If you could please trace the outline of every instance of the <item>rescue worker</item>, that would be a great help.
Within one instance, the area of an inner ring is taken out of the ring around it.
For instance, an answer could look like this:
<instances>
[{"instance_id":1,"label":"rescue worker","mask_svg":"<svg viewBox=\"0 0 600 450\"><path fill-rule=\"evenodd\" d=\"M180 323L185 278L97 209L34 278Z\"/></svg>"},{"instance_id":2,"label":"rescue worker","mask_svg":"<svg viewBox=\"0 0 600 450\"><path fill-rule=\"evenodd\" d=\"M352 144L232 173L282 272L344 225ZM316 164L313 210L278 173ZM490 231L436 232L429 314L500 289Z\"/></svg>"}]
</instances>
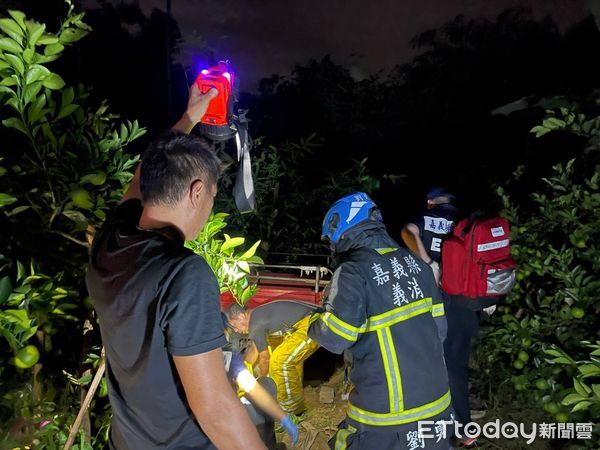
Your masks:
<instances>
[{"instance_id":1,"label":"rescue worker","mask_svg":"<svg viewBox=\"0 0 600 450\"><path fill-rule=\"evenodd\" d=\"M444 351L454 409L457 421L464 425L471 421L468 386L468 369L471 347L471 341L479 329L479 313L463 306L457 304L444 294L446 315L448 327L447 337L444 343ZM438 264L441 260L441 253L442 241L445 235L451 232L453 224L459 214L458 209L452 204L456 198L443 188L433 188L427 195L427 210L412 223L407 224L401 234L406 245L417 254L436 271L440 270ZM471 448L477 446L477 439L465 437L460 444L464 447Z\"/></svg>"},{"instance_id":2,"label":"rescue worker","mask_svg":"<svg viewBox=\"0 0 600 450\"><path fill-rule=\"evenodd\" d=\"M458 209L452 204L455 199L454 195L442 188L434 188L427 193L427 208L426 212L417 218L411 223L407 224L402 231L402 238L407 247L416 254L424 261L431 266L438 282L440 279L440 271L439 264L441 260L441 246L444 236L451 231L454 221L458 215Z\"/></svg>"},{"instance_id":3,"label":"rescue worker","mask_svg":"<svg viewBox=\"0 0 600 450\"><path fill-rule=\"evenodd\" d=\"M327 213L323 222L322 237L331 245L336 265L329 296L324 305L324 311L312 316L308 335L329 351L339 354L348 350L353 360L350 378L354 388L350 395L347 417L329 443L335 449L448 449L450 436L443 437L440 429L439 436L426 438L419 431L418 421L436 422L451 419L451 400L443 355L442 341L445 335L444 304L431 269L416 256L401 247L388 235L380 213L374 202L364 193L358 192L339 199Z\"/></svg>"},{"instance_id":4,"label":"rescue worker","mask_svg":"<svg viewBox=\"0 0 600 450\"><path fill-rule=\"evenodd\" d=\"M297 301L280 300L265 304L253 309L246 309L234 303L225 311L229 322L235 331L249 334L251 344L245 355L245 360L253 366L258 360L258 370L261 375L269 375L275 382L277 386L277 398L284 411L299 416L306 410L303 393L303 375L304 361L317 350L318 344L307 335L310 316L316 311L316 306L305 302ZM283 341L271 352L267 340L268 336L276 334L283 335Z\"/></svg>"}]
</instances>

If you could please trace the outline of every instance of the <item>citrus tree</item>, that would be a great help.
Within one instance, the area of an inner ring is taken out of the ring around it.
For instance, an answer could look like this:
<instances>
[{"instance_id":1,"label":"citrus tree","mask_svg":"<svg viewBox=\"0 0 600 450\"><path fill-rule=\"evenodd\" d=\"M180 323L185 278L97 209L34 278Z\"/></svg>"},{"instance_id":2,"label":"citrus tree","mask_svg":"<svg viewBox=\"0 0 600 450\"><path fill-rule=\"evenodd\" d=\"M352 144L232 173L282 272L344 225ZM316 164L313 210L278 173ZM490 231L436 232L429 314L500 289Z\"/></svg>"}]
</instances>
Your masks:
<instances>
[{"instance_id":1,"label":"citrus tree","mask_svg":"<svg viewBox=\"0 0 600 450\"><path fill-rule=\"evenodd\" d=\"M66 430L79 403L80 387L86 384L86 372L94 363L87 356L99 342L83 281L90 239L108 211L120 198L138 158L126 152L126 147L146 132L135 122L119 122L117 117L109 112L106 104L92 104L87 89L81 86L68 86L52 64L63 55L67 47L74 45L90 31L81 13L76 13L71 2L65 1L67 14L55 30L48 30L45 25L27 18L23 12L9 10L0 19L0 104L2 155L0 163L0 310L0 335L5 339L0 345L0 440L17 445L21 443L36 444L36 448L59 446L66 438ZM88 421L83 441L88 446L91 426ZM80 374L71 378L80 383L72 383L64 373ZM100 416L96 410L91 418Z\"/></svg>"},{"instance_id":2,"label":"citrus tree","mask_svg":"<svg viewBox=\"0 0 600 450\"><path fill-rule=\"evenodd\" d=\"M585 149L579 156L564 163L557 163L525 201L515 202L504 187L497 189L504 203L504 214L513 225L511 231L512 253L518 263L517 283L513 291L486 323L475 361L478 372L484 372L493 392L502 391L505 400L532 406L539 405L555 422L597 421L600 414L600 385L596 385L599 373L597 344L591 344L599 339L598 318L600 311L600 177L598 151L600 120L596 117L589 119L583 113L564 108L557 111L549 111L542 124L531 129L539 137L560 130L573 132L585 138ZM514 184L527 179L527 169L522 167L515 174Z\"/></svg>"},{"instance_id":3,"label":"citrus tree","mask_svg":"<svg viewBox=\"0 0 600 450\"><path fill-rule=\"evenodd\" d=\"M246 242L244 237L232 237L222 231L228 225L225 221L229 214L224 213L218 213L211 216L196 240L186 242L185 246L203 257L212 269L216 276L219 284L221 293L229 292L240 305L244 305L256 292L256 285L249 282L248 277L251 263L263 263L262 259L255 254L260 242L256 242L247 250L236 251Z\"/></svg>"}]
</instances>

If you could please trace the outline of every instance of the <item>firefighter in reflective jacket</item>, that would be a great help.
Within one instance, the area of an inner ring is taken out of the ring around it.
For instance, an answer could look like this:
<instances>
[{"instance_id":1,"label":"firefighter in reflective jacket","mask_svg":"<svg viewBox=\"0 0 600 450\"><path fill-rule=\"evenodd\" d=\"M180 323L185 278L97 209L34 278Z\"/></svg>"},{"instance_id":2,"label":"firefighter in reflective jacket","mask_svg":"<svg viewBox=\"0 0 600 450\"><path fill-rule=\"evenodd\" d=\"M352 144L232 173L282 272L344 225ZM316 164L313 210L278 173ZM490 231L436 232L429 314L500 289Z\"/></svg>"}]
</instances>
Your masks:
<instances>
[{"instance_id":1,"label":"firefighter in reflective jacket","mask_svg":"<svg viewBox=\"0 0 600 450\"><path fill-rule=\"evenodd\" d=\"M337 262L324 312L311 316L309 336L334 353L350 352L353 362L350 378L354 388L350 395L347 418L341 423L337 433L330 442L331 448L401 449L432 448L448 449L450 436L442 437L440 421L451 421L451 401L442 347L446 331L443 301L430 267L410 252L400 247L387 233L378 208L366 194L359 192L338 200L325 215L322 237L330 243ZM424 425L419 433L418 421L429 421L429 431Z\"/></svg>"}]
</instances>

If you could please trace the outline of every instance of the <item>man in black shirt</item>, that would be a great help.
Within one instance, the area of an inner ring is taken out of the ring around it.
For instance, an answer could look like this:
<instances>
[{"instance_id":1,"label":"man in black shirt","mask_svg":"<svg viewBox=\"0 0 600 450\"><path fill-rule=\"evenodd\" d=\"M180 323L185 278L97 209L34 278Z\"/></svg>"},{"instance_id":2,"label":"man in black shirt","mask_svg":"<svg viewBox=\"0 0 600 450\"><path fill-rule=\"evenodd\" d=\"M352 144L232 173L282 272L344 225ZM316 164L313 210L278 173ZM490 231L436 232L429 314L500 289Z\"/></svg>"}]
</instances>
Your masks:
<instances>
[{"instance_id":1,"label":"man in black shirt","mask_svg":"<svg viewBox=\"0 0 600 450\"><path fill-rule=\"evenodd\" d=\"M106 350L109 397L113 412L110 437L110 449L209 449L217 447L231 449L264 449L256 430L230 385L225 372L221 347L226 343L220 313L219 288L215 277L205 260L183 247L184 239L195 239L211 213L219 171L219 161L204 141L186 135L203 116L216 91L202 95L195 85L191 88L187 111L174 127L174 133L150 145L121 204L112 213L94 239L86 283L100 320L100 329Z\"/></svg>"},{"instance_id":2,"label":"man in black shirt","mask_svg":"<svg viewBox=\"0 0 600 450\"><path fill-rule=\"evenodd\" d=\"M289 413L300 414L306 409L303 396L303 362L317 350L318 344L307 336L310 316L316 312L316 306L308 303L298 301L278 300L258 307L254 309L245 309L236 304L230 306L226 312L230 325L237 331L241 333L248 333L252 343L244 358L252 365L258 360L260 375L271 375L277 386L277 395L279 402L284 410ZM270 353L267 337L272 335L278 335L283 336L283 342Z\"/></svg>"},{"instance_id":3,"label":"man in black shirt","mask_svg":"<svg viewBox=\"0 0 600 450\"><path fill-rule=\"evenodd\" d=\"M421 215L406 225L402 231L402 238L408 248L420 257L424 261L431 266L437 281L439 282L440 276L439 264L441 259L441 246L443 238L451 231L454 221L458 215L458 209L452 204L454 200L454 196L442 188L434 188L427 195L427 210Z\"/></svg>"},{"instance_id":4,"label":"man in black shirt","mask_svg":"<svg viewBox=\"0 0 600 450\"><path fill-rule=\"evenodd\" d=\"M444 343L444 354L448 373L453 405L458 421L463 424L471 422L468 385L468 370L472 338L476 335L479 327L479 313L456 303L448 296L444 294L447 323L448 328L447 337ZM411 223L407 224L402 233L403 239L407 246L431 266L439 282L442 241L445 236L451 232L453 225L459 214L458 209L452 205L454 196L442 188L434 188L427 195L427 211ZM477 446L477 440L473 438L465 438L460 445L469 448Z\"/></svg>"}]
</instances>

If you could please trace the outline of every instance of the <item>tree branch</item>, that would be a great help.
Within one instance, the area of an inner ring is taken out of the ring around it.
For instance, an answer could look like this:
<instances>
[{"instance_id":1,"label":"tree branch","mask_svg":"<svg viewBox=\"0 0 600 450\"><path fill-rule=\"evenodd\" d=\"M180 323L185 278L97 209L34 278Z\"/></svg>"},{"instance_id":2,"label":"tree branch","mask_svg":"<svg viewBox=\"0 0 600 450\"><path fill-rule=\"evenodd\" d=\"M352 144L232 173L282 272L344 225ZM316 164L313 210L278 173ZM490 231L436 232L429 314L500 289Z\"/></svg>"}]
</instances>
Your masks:
<instances>
[{"instance_id":1,"label":"tree branch","mask_svg":"<svg viewBox=\"0 0 600 450\"><path fill-rule=\"evenodd\" d=\"M59 235L81 246L88 248L88 243L79 240L68 234L61 231L55 230L47 230L51 233Z\"/></svg>"}]
</instances>

